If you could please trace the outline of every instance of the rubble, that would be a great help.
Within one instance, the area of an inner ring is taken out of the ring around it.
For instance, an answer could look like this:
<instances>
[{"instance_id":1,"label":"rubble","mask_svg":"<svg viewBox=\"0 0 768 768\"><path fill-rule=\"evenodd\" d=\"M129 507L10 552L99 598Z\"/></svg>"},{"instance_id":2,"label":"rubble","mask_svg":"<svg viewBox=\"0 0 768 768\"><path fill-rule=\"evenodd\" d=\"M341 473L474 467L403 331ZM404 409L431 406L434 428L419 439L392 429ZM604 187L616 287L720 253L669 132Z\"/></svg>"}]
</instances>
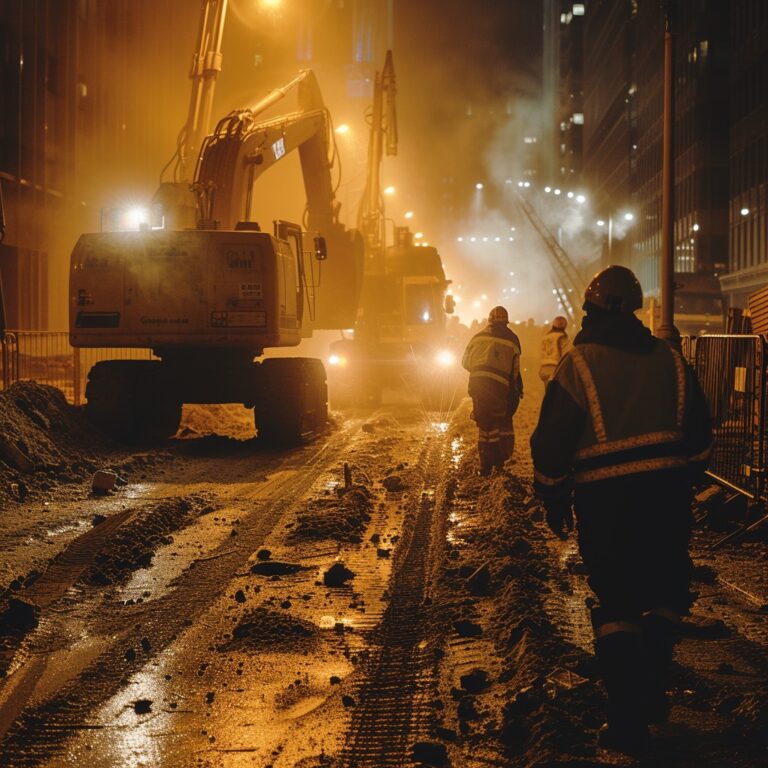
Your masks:
<instances>
[{"instance_id":1,"label":"rubble","mask_svg":"<svg viewBox=\"0 0 768 768\"><path fill-rule=\"evenodd\" d=\"M355 573L344 566L342 562L337 562L323 574L323 582L325 586L333 588L343 587L349 581L355 577Z\"/></svg>"}]
</instances>

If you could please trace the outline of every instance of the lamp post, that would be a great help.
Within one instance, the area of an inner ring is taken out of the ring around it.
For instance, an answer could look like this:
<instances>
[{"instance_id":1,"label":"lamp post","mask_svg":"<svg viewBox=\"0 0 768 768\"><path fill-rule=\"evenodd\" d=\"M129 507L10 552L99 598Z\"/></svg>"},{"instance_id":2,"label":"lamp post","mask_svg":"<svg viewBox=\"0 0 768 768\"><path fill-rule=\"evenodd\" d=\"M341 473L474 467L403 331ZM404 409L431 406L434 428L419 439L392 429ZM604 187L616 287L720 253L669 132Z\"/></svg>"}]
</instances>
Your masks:
<instances>
[{"instance_id":1,"label":"lamp post","mask_svg":"<svg viewBox=\"0 0 768 768\"><path fill-rule=\"evenodd\" d=\"M664 49L663 137L662 200L662 241L660 286L661 290L661 322L657 332L658 337L676 345L680 344L680 334L674 324L674 159L673 151L674 123L674 62L673 29L675 0L664 0L663 5L665 16Z\"/></svg>"}]
</instances>

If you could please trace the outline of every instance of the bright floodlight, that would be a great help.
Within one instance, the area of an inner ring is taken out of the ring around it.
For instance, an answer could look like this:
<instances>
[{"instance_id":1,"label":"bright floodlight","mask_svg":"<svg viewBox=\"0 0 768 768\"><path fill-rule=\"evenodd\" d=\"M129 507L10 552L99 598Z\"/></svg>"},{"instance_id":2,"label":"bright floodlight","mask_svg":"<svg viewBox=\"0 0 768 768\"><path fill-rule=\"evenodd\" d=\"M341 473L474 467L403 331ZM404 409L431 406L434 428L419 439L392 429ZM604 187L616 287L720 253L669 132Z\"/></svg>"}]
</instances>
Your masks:
<instances>
[{"instance_id":1,"label":"bright floodlight","mask_svg":"<svg viewBox=\"0 0 768 768\"><path fill-rule=\"evenodd\" d=\"M407 211L406 213L405 211L404 218L407 219L412 219L414 215L413 211Z\"/></svg>"},{"instance_id":2,"label":"bright floodlight","mask_svg":"<svg viewBox=\"0 0 768 768\"><path fill-rule=\"evenodd\" d=\"M696 224L693 224L692 229L694 232L698 232L700 228L699 224L698 223L694 223Z\"/></svg>"},{"instance_id":3,"label":"bright floodlight","mask_svg":"<svg viewBox=\"0 0 768 768\"><path fill-rule=\"evenodd\" d=\"M571 199L574 197L574 193L572 191L568 191L570 192L567 192L567 196L570 200Z\"/></svg>"},{"instance_id":4,"label":"bright floodlight","mask_svg":"<svg viewBox=\"0 0 768 768\"><path fill-rule=\"evenodd\" d=\"M479 182L475 184L475 188L478 190L482 190L484 187L483 183Z\"/></svg>"},{"instance_id":5,"label":"bright floodlight","mask_svg":"<svg viewBox=\"0 0 768 768\"><path fill-rule=\"evenodd\" d=\"M561 194L561 190L557 188L554 190L554 194L556 195L560 195Z\"/></svg>"},{"instance_id":6,"label":"bright floodlight","mask_svg":"<svg viewBox=\"0 0 768 768\"><path fill-rule=\"evenodd\" d=\"M601 219L596 221L596 225L599 227L601 227L605 226L605 221Z\"/></svg>"},{"instance_id":7,"label":"bright floodlight","mask_svg":"<svg viewBox=\"0 0 768 768\"><path fill-rule=\"evenodd\" d=\"M149 223L149 214L148 210L142 207L135 207L128 210L126 214L126 224L129 229L139 229L141 225L145 225Z\"/></svg>"},{"instance_id":8,"label":"bright floodlight","mask_svg":"<svg viewBox=\"0 0 768 768\"><path fill-rule=\"evenodd\" d=\"M576 196L576 201L581 204L583 204L586 202L586 198L584 194L580 194Z\"/></svg>"},{"instance_id":9,"label":"bright floodlight","mask_svg":"<svg viewBox=\"0 0 768 768\"><path fill-rule=\"evenodd\" d=\"M550 186L545 186L544 190L546 194L547 193L550 193L552 190Z\"/></svg>"},{"instance_id":10,"label":"bright floodlight","mask_svg":"<svg viewBox=\"0 0 768 768\"><path fill-rule=\"evenodd\" d=\"M457 241L459 242L463 242L463 238L464 239L462 236L458 236L460 237L457 237Z\"/></svg>"},{"instance_id":11,"label":"bright floodlight","mask_svg":"<svg viewBox=\"0 0 768 768\"><path fill-rule=\"evenodd\" d=\"M423 237L423 233L419 231L419 232L414 233L414 238L416 239L420 239Z\"/></svg>"},{"instance_id":12,"label":"bright floodlight","mask_svg":"<svg viewBox=\"0 0 768 768\"><path fill-rule=\"evenodd\" d=\"M345 134L349 133L350 129L349 125L347 124L342 124L337 127L336 126L335 132L339 134Z\"/></svg>"},{"instance_id":13,"label":"bright floodlight","mask_svg":"<svg viewBox=\"0 0 768 768\"><path fill-rule=\"evenodd\" d=\"M630 222L634 220L634 215L630 212L628 212L623 215L624 220L628 222Z\"/></svg>"},{"instance_id":14,"label":"bright floodlight","mask_svg":"<svg viewBox=\"0 0 768 768\"><path fill-rule=\"evenodd\" d=\"M440 350L435 356L435 361L438 366L445 368L450 367L454 364L456 360L456 356L449 350Z\"/></svg>"},{"instance_id":15,"label":"bright floodlight","mask_svg":"<svg viewBox=\"0 0 768 768\"><path fill-rule=\"evenodd\" d=\"M394 195L395 193L395 187L391 185L386 187L382 192L386 195Z\"/></svg>"},{"instance_id":16,"label":"bright floodlight","mask_svg":"<svg viewBox=\"0 0 768 768\"><path fill-rule=\"evenodd\" d=\"M742 216L746 216L749 215L750 211L749 208L743 207L745 208L741 208L740 213Z\"/></svg>"}]
</instances>

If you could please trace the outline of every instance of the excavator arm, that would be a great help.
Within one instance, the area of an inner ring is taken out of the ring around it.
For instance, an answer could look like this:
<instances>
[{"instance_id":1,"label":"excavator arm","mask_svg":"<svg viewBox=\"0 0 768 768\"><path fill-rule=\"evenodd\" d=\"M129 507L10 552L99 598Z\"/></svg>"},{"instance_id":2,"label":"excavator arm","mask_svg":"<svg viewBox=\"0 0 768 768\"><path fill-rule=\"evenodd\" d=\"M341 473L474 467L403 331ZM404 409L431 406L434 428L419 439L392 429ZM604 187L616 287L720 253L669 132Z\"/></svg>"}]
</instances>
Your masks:
<instances>
[{"instance_id":1,"label":"excavator arm","mask_svg":"<svg viewBox=\"0 0 768 768\"><path fill-rule=\"evenodd\" d=\"M313 330L350 328L355 320L362 282L363 256L362 238L356 230L348 231L339 221L339 205L335 198L332 176L330 120L313 71L305 70L285 86L274 90L251 108L233 111L221 120L214 131L203 143L193 185L198 200L198 228L232 230L241 222L252 222L255 217L252 208L254 186L265 171L294 151L298 151L307 201L307 228L326 237L329 259L324 263L321 281L315 286L316 310L312 322ZM295 90L298 97L298 110L274 118L263 119L264 112Z\"/></svg>"},{"instance_id":2,"label":"excavator arm","mask_svg":"<svg viewBox=\"0 0 768 768\"><path fill-rule=\"evenodd\" d=\"M238 221L251 221L252 187L263 173L293 151L299 151L308 209L308 226L325 234L338 225L339 206L335 199L331 174L332 167L329 117L321 98L315 75L306 69L287 85L274 91L252 108L234 111L221 120L213 133L204 142L195 176L194 188L198 196L200 218L202 227L232 229ZM267 121L259 121L260 115L295 88L298 92L299 110Z\"/></svg>"}]
</instances>

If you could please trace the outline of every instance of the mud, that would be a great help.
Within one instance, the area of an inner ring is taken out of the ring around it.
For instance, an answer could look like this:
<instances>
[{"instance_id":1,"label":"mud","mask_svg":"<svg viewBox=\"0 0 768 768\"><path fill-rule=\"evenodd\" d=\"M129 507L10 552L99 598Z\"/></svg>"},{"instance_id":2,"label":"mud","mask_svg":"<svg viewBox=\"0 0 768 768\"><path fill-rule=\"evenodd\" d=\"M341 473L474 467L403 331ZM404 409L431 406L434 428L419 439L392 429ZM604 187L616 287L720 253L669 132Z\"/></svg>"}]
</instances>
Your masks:
<instances>
[{"instance_id":1,"label":"mud","mask_svg":"<svg viewBox=\"0 0 768 768\"><path fill-rule=\"evenodd\" d=\"M324 440L291 452L261 448L244 409L190 409L180 435L158 450L133 455L89 437L78 413L47 392L28 395L31 405L15 406L7 430L40 467L26 475L30 494L2 510L0 533L6 554L3 598L14 603L0 653L7 676L0 684L0 765L54 768L166 767L383 768L390 766L655 766L683 768L706 765L746 768L765 764L768 727L768 549L762 532L715 550L709 547L723 534L707 526L724 523L718 514L699 512L692 548L696 601L685 638L677 648L670 724L656 728L650 753L638 760L596 748L595 732L604 719L605 697L592 652L585 575L573 538L563 543L550 535L532 493L526 441L535 421L541 389L533 379L515 419L518 442L514 462L490 479L477 478L476 432L467 400L449 415L404 406L337 413L337 424ZM113 469L129 483L104 498L89 494L92 467ZM24 474L0 463L5 479Z\"/></svg>"}]
</instances>

